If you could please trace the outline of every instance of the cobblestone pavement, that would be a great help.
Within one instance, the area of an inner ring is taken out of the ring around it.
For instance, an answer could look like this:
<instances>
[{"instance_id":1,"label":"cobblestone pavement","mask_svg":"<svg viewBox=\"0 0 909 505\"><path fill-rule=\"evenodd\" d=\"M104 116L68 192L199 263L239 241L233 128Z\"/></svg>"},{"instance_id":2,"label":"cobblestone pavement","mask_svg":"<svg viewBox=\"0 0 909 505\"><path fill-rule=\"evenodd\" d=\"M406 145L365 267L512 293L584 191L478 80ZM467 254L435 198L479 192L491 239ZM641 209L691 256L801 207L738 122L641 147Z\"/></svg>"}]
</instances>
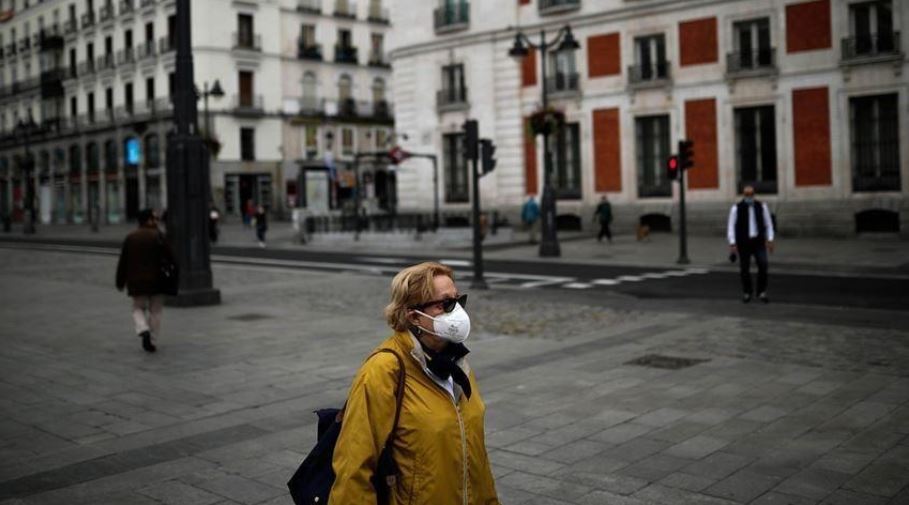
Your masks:
<instances>
[{"instance_id":1,"label":"cobblestone pavement","mask_svg":"<svg viewBox=\"0 0 909 505\"><path fill-rule=\"evenodd\" d=\"M699 312L630 309L610 297L586 302L555 292L493 291L471 293L470 307L476 333L471 336L472 361L487 403L487 441L503 504L712 505L752 504L909 505L909 330L837 325L834 318L817 322L750 319L721 305ZM0 504L289 504L285 483L314 441L314 408L341 404L353 372L367 352L388 333L379 315L387 297L388 277L346 273L321 273L240 266L217 266L214 272L225 302L217 307L166 310L158 354L144 354L132 333L128 299L113 289L115 257L0 249ZM706 361L675 370L632 365L628 362L651 353Z\"/></svg>"}]
</instances>

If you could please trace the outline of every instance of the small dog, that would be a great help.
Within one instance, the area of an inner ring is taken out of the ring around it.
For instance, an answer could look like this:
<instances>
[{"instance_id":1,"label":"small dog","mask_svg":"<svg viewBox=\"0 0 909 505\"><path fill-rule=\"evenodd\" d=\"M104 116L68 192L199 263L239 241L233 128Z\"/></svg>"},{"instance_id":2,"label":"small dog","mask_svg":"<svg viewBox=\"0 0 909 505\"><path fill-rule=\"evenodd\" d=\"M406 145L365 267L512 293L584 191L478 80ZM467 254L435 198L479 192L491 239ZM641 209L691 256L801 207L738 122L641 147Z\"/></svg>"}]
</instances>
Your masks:
<instances>
[{"instance_id":1,"label":"small dog","mask_svg":"<svg viewBox=\"0 0 909 505\"><path fill-rule=\"evenodd\" d=\"M650 226L643 224L639 224L637 228L636 236L638 241L649 240Z\"/></svg>"}]
</instances>

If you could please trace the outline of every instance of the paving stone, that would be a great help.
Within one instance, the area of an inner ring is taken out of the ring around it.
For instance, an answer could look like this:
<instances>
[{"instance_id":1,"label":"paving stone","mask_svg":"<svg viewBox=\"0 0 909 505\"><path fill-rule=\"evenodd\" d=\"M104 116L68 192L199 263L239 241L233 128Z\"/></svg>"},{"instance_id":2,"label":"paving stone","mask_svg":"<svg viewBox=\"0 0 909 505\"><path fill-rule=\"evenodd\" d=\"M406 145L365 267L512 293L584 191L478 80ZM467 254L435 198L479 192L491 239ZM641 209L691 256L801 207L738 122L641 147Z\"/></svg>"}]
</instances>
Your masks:
<instances>
[{"instance_id":1,"label":"paving stone","mask_svg":"<svg viewBox=\"0 0 909 505\"><path fill-rule=\"evenodd\" d=\"M544 457L547 459L564 463L574 463L604 452L613 447L612 445L589 440L582 440L563 445L544 453Z\"/></svg>"},{"instance_id":2,"label":"paving stone","mask_svg":"<svg viewBox=\"0 0 909 505\"><path fill-rule=\"evenodd\" d=\"M157 500L166 505L209 505L220 501L224 498L222 497L176 480L163 482L154 484L138 490L139 493Z\"/></svg>"},{"instance_id":3,"label":"paving stone","mask_svg":"<svg viewBox=\"0 0 909 505\"><path fill-rule=\"evenodd\" d=\"M840 489L825 498L820 505L899 505L907 501L899 502L893 502L883 497L865 494L843 489Z\"/></svg>"},{"instance_id":4,"label":"paving stone","mask_svg":"<svg viewBox=\"0 0 909 505\"><path fill-rule=\"evenodd\" d=\"M554 474L562 479L598 489L621 495L629 495L644 487L650 483L647 480L629 476L609 473L606 469L600 470L590 469L590 471L585 471L572 467L568 467Z\"/></svg>"},{"instance_id":5,"label":"paving stone","mask_svg":"<svg viewBox=\"0 0 909 505\"><path fill-rule=\"evenodd\" d=\"M487 433L486 440L487 447L496 447L503 448L513 444L527 439L542 432L543 429L519 426L515 427L502 429Z\"/></svg>"},{"instance_id":6,"label":"paving stone","mask_svg":"<svg viewBox=\"0 0 909 505\"><path fill-rule=\"evenodd\" d=\"M622 475L637 477L652 482L658 481L673 472L690 464L692 460L678 458L661 453L644 459L619 470L618 473Z\"/></svg>"},{"instance_id":7,"label":"paving stone","mask_svg":"<svg viewBox=\"0 0 909 505\"><path fill-rule=\"evenodd\" d=\"M536 457L531 457L503 450L489 451L490 461L498 465L520 471L541 475L548 475L562 468L565 464Z\"/></svg>"},{"instance_id":8,"label":"paving stone","mask_svg":"<svg viewBox=\"0 0 909 505\"><path fill-rule=\"evenodd\" d=\"M843 485L847 489L861 493L887 497L895 496L904 487L909 484L909 465L878 460L870 464L860 473Z\"/></svg>"},{"instance_id":9,"label":"paving stone","mask_svg":"<svg viewBox=\"0 0 909 505\"><path fill-rule=\"evenodd\" d=\"M850 478L849 474L840 473L828 470L813 468L808 468L782 481L774 490L782 493L800 496L818 501L827 496L839 487Z\"/></svg>"},{"instance_id":10,"label":"paving stone","mask_svg":"<svg viewBox=\"0 0 909 505\"><path fill-rule=\"evenodd\" d=\"M652 484L635 493L632 497L657 503L664 505L676 505L680 504L691 505L735 505L738 503L722 498L695 493L680 489L668 487L658 484Z\"/></svg>"},{"instance_id":11,"label":"paving stone","mask_svg":"<svg viewBox=\"0 0 909 505\"><path fill-rule=\"evenodd\" d=\"M199 483L199 487L221 496L226 497L244 504L255 504L280 495L287 495L287 490L278 488L236 475L226 476Z\"/></svg>"},{"instance_id":12,"label":"paving stone","mask_svg":"<svg viewBox=\"0 0 909 505\"><path fill-rule=\"evenodd\" d=\"M588 438L599 441L616 445L621 444L650 432L654 429L653 427L630 423L625 423L607 429L595 434L589 436Z\"/></svg>"},{"instance_id":13,"label":"paving stone","mask_svg":"<svg viewBox=\"0 0 909 505\"><path fill-rule=\"evenodd\" d=\"M639 437L623 444L617 446L609 451L608 455L624 461L635 462L660 452L670 446L669 442L660 441Z\"/></svg>"},{"instance_id":14,"label":"paving stone","mask_svg":"<svg viewBox=\"0 0 909 505\"><path fill-rule=\"evenodd\" d=\"M714 484L716 480L680 472L675 472L668 475L659 481L659 484L666 486L695 492L699 492Z\"/></svg>"},{"instance_id":15,"label":"paving stone","mask_svg":"<svg viewBox=\"0 0 909 505\"><path fill-rule=\"evenodd\" d=\"M855 453L837 449L826 454L811 464L814 467L853 475L858 473L875 459L877 455L865 453Z\"/></svg>"},{"instance_id":16,"label":"paving stone","mask_svg":"<svg viewBox=\"0 0 909 505\"><path fill-rule=\"evenodd\" d=\"M547 477L517 471L505 476L501 481L504 485L536 494L558 499L573 501L590 492L591 488L581 484L567 482Z\"/></svg>"},{"instance_id":17,"label":"paving stone","mask_svg":"<svg viewBox=\"0 0 909 505\"><path fill-rule=\"evenodd\" d=\"M770 422L785 416L788 412L782 409L764 405L746 412L738 416L742 419L764 423Z\"/></svg>"},{"instance_id":18,"label":"paving stone","mask_svg":"<svg viewBox=\"0 0 909 505\"><path fill-rule=\"evenodd\" d=\"M606 491L596 490L578 499L578 505L601 505L605 504L614 505L651 505L653 502L643 500L627 496L617 495Z\"/></svg>"},{"instance_id":19,"label":"paving stone","mask_svg":"<svg viewBox=\"0 0 909 505\"><path fill-rule=\"evenodd\" d=\"M699 434L709 428L710 426L706 424L698 423L689 421L690 416L664 428L655 430L648 434L648 438L670 442L679 443Z\"/></svg>"},{"instance_id":20,"label":"paving stone","mask_svg":"<svg viewBox=\"0 0 909 505\"><path fill-rule=\"evenodd\" d=\"M634 422L641 425L657 427L662 427L691 414L691 412L677 409L664 407L652 411L638 417L634 418Z\"/></svg>"},{"instance_id":21,"label":"paving stone","mask_svg":"<svg viewBox=\"0 0 909 505\"><path fill-rule=\"evenodd\" d=\"M779 478L765 475L746 469L739 471L728 477L718 482L705 490L706 493L714 496L726 498L738 502L748 503L776 486L780 480Z\"/></svg>"},{"instance_id":22,"label":"paving stone","mask_svg":"<svg viewBox=\"0 0 909 505\"><path fill-rule=\"evenodd\" d=\"M750 505L816 505L818 501L800 496L789 495L774 491L771 491L762 495L758 498L750 503Z\"/></svg>"},{"instance_id":23,"label":"paving stone","mask_svg":"<svg viewBox=\"0 0 909 505\"><path fill-rule=\"evenodd\" d=\"M702 459L708 455L717 451L729 444L727 440L706 436L699 435L668 448L665 452L667 455L694 460Z\"/></svg>"},{"instance_id":24,"label":"paving stone","mask_svg":"<svg viewBox=\"0 0 909 505\"><path fill-rule=\"evenodd\" d=\"M722 479L728 476L751 463L754 459L744 456L722 452L716 452L701 460L691 464L682 470L687 473L716 480Z\"/></svg>"}]
</instances>

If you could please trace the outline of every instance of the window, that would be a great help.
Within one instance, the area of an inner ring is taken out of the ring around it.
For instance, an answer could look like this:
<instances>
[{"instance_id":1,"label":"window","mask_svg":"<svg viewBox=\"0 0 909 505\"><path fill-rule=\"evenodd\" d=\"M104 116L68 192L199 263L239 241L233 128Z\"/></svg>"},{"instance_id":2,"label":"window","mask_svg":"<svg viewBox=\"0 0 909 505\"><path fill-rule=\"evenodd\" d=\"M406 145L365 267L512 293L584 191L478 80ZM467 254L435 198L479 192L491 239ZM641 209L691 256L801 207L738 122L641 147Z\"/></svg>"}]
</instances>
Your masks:
<instances>
[{"instance_id":1,"label":"window","mask_svg":"<svg viewBox=\"0 0 909 505\"><path fill-rule=\"evenodd\" d=\"M384 38L382 34L378 33L373 33L371 36L371 42L370 63L383 63L385 59L384 54Z\"/></svg>"},{"instance_id":2,"label":"window","mask_svg":"<svg viewBox=\"0 0 909 505\"><path fill-rule=\"evenodd\" d=\"M338 45L342 47L352 47L351 40L351 34L350 30L344 29L338 29Z\"/></svg>"},{"instance_id":3,"label":"window","mask_svg":"<svg viewBox=\"0 0 909 505\"><path fill-rule=\"evenodd\" d=\"M176 15L170 15L167 20L167 49L171 50L176 48L177 40L176 41L177 36Z\"/></svg>"},{"instance_id":4,"label":"window","mask_svg":"<svg viewBox=\"0 0 909 505\"><path fill-rule=\"evenodd\" d=\"M69 77L73 78L77 76L77 56L76 49L70 49L69 56L69 73L70 71Z\"/></svg>"},{"instance_id":5,"label":"window","mask_svg":"<svg viewBox=\"0 0 909 505\"><path fill-rule=\"evenodd\" d=\"M94 47L93 43L88 43L86 46L86 62L90 70L94 68L95 55L94 54Z\"/></svg>"},{"instance_id":6,"label":"window","mask_svg":"<svg viewBox=\"0 0 909 505\"><path fill-rule=\"evenodd\" d=\"M579 125L575 123L566 123L555 135L549 135L550 147L554 162L552 183L558 198L581 198L581 179Z\"/></svg>"},{"instance_id":7,"label":"window","mask_svg":"<svg viewBox=\"0 0 909 505\"><path fill-rule=\"evenodd\" d=\"M449 104L466 102L467 98L467 92L465 84L464 68L462 64L450 64L442 67L442 85L439 100L440 104Z\"/></svg>"},{"instance_id":8,"label":"window","mask_svg":"<svg viewBox=\"0 0 909 505\"><path fill-rule=\"evenodd\" d=\"M250 48L254 47L254 33L253 16L248 14L238 14L237 19L238 32L236 46L244 48Z\"/></svg>"},{"instance_id":9,"label":"window","mask_svg":"<svg viewBox=\"0 0 909 505\"><path fill-rule=\"evenodd\" d=\"M881 95L850 98L851 155L852 161L853 191L900 191L899 130L899 116L898 94Z\"/></svg>"},{"instance_id":10,"label":"window","mask_svg":"<svg viewBox=\"0 0 909 505\"><path fill-rule=\"evenodd\" d=\"M94 122L95 116L95 98L94 93L91 92L87 94L87 106L88 122Z\"/></svg>"},{"instance_id":11,"label":"window","mask_svg":"<svg viewBox=\"0 0 909 505\"><path fill-rule=\"evenodd\" d=\"M560 51L554 51L549 53L549 75L547 81L548 89L553 92L576 90L578 87L578 76L575 61L575 50L562 50Z\"/></svg>"},{"instance_id":12,"label":"window","mask_svg":"<svg viewBox=\"0 0 909 505\"><path fill-rule=\"evenodd\" d=\"M372 88L373 100L376 104L383 103L386 101L386 88L385 81L381 78L376 78L373 82Z\"/></svg>"},{"instance_id":13,"label":"window","mask_svg":"<svg viewBox=\"0 0 909 505\"><path fill-rule=\"evenodd\" d=\"M348 100L352 98L352 82L351 78L347 75L342 75L339 80L338 89L338 95L340 101L344 101Z\"/></svg>"},{"instance_id":14,"label":"window","mask_svg":"<svg viewBox=\"0 0 909 505\"><path fill-rule=\"evenodd\" d=\"M146 79L146 98L147 102L152 103L155 99L155 79L150 77Z\"/></svg>"},{"instance_id":15,"label":"window","mask_svg":"<svg viewBox=\"0 0 909 505\"><path fill-rule=\"evenodd\" d=\"M303 46L308 48L316 45L316 40L315 25L303 24L301 27L301 43Z\"/></svg>"},{"instance_id":16,"label":"window","mask_svg":"<svg viewBox=\"0 0 909 505\"><path fill-rule=\"evenodd\" d=\"M347 155L352 155L354 151L354 133L353 129L349 128L342 128L342 143L341 141L342 154Z\"/></svg>"},{"instance_id":17,"label":"window","mask_svg":"<svg viewBox=\"0 0 909 505\"><path fill-rule=\"evenodd\" d=\"M133 93L133 83L126 83L124 87L124 102L126 111L131 114L133 111L134 96Z\"/></svg>"},{"instance_id":18,"label":"window","mask_svg":"<svg viewBox=\"0 0 909 505\"><path fill-rule=\"evenodd\" d=\"M884 53L892 53L898 50L894 31L892 6L890 0L877 0L869 2L857 3L849 5L850 31L851 38L845 41L844 48L847 56L871 56Z\"/></svg>"},{"instance_id":19,"label":"window","mask_svg":"<svg viewBox=\"0 0 909 505\"><path fill-rule=\"evenodd\" d=\"M115 140L108 140L105 144L105 171L110 172L116 172L118 167L117 147Z\"/></svg>"},{"instance_id":20,"label":"window","mask_svg":"<svg viewBox=\"0 0 909 505\"><path fill-rule=\"evenodd\" d=\"M775 115L773 106L761 106L759 107L739 108L734 111L735 132L736 136L735 140L738 192L746 185L753 185L758 192L773 194L777 193L777 163L775 129Z\"/></svg>"},{"instance_id":21,"label":"window","mask_svg":"<svg viewBox=\"0 0 909 505\"><path fill-rule=\"evenodd\" d=\"M154 26L153 22L148 22L145 26L145 40L148 44L149 42L153 43L155 35L154 34Z\"/></svg>"},{"instance_id":22,"label":"window","mask_svg":"<svg viewBox=\"0 0 909 505\"><path fill-rule=\"evenodd\" d=\"M255 161L255 128L240 128L240 138L241 160L248 161Z\"/></svg>"},{"instance_id":23,"label":"window","mask_svg":"<svg viewBox=\"0 0 909 505\"><path fill-rule=\"evenodd\" d=\"M305 147L307 158L316 158L318 151L318 127L315 125L307 125L305 128Z\"/></svg>"},{"instance_id":24,"label":"window","mask_svg":"<svg viewBox=\"0 0 909 505\"><path fill-rule=\"evenodd\" d=\"M638 175L638 196L642 198L647 197L668 197L672 195L671 181L667 177L665 170L665 163L669 155L669 115L660 115L659 116L639 117L635 120L636 131L636 156Z\"/></svg>"},{"instance_id":25,"label":"window","mask_svg":"<svg viewBox=\"0 0 909 505\"><path fill-rule=\"evenodd\" d=\"M666 54L664 36L660 34L643 37L639 37L635 39L635 59L636 65L633 69L632 75L632 79L636 81L647 81L659 79L664 79L668 77L668 64L666 60Z\"/></svg>"},{"instance_id":26,"label":"window","mask_svg":"<svg viewBox=\"0 0 909 505\"><path fill-rule=\"evenodd\" d=\"M159 138L157 134L149 134L145 139L145 150L144 152L147 168L157 168L161 166L160 147Z\"/></svg>"},{"instance_id":27,"label":"window","mask_svg":"<svg viewBox=\"0 0 909 505\"><path fill-rule=\"evenodd\" d=\"M383 129L375 129L375 134L376 150L382 150L387 147L388 139L388 132Z\"/></svg>"},{"instance_id":28,"label":"window","mask_svg":"<svg viewBox=\"0 0 909 505\"><path fill-rule=\"evenodd\" d=\"M110 35L105 38L105 57L111 57L113 53L113 39Z\"/></svg>"},{"instance_id":29,"label":"window","mask_svg":"<svg viewBox=\"0 0 909 505\"><path fill-rule=\"evenodd\" d=\"M114 99L113 88L108 87L105 91L105 107L107 112L109 113L113 110L114 106Z\"/></svg>"},{"instance_id":30,"label":"window","mask_svg":"<svg viewBox=\"0 0 909 505\"><path fill-rule=\"evenodd\" d=\"M72 96L71 98L70 96L70 117L75 119L78 115L78 100L76 96Z\"/></svg>"},{"instance_id":31,"label":"window","mask_svg":"<svg viewBox=\"0 0 909 505\"><path fill-rule=\"evenodd\" d=\"M734 23L733 27L735 36L733 40L735 52L733 53L732 60L733 69L751 69L773 65L769 19L763 18Z\"/></svg>"},{"instance_id":32,"label":"window","mask_svg":"<svg viewBox=\"0 0 909 505\"><path fill-rule=\"evenodd\" d=\"M133 47L133 32L130 28L124 32L124 46L127 51Z\"/></svg>"},{"instance_id":33,"label":"window","mask_svg":"<svg viewBox=\"0 0 909 505\"><path fill-rule=\"evenodd\" d=\"M253 72L245 71L241 71L238 73L239 87L239 107L253 107L254 80L254 76Z\"/></svg>"},{"instance_id":34,"label":"window","mask_svg":"<svg viewBox=\"0 0 909 505\"><path fill-rule=\"evenodd\" d=\"M315 73L308 71L304 75L302 81L302 102L301 106L304 111L316 111L319 109L317 79Z\"/></svg>"},{"instance_id":35,"label":"window","mask_svg":"<svg viewBox=\"0 0 909 505\"><path fill-rule=\"evenodd\" d=\"M445 179L445 197L447 203L469 202L468 168L463 156L463 134L459 133L443 135L443 160Z\"/></svg>"}]
</instances>

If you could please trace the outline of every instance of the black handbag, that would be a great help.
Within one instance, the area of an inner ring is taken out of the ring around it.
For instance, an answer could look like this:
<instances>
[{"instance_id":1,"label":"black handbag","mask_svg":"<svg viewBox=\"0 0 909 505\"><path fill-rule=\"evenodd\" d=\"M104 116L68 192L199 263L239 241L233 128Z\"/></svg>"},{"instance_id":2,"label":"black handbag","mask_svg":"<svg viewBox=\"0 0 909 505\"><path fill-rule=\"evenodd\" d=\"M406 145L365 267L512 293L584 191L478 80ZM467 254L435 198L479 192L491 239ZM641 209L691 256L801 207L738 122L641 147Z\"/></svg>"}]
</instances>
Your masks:
<instances>
[{"instance_id":1,"label":"black handbag","mask_svg":"<svg viewBox=\"0 0 909 505\"><path fill-rule=\"evenodd\" d=\"M174 296L178 295L179 281L179 267L166 252L167 246L162 235L159 233L158 242L160 259L156 284L158 288L158 292L165 295Z\"/></svg>"},{"instance_id":2,"label":"black handbag","mask_svg":"<svg viewBox=\"0 0 909 505\"><path fill-rule=\"evenodd\" d=\"M332 463L334 450L339 436L346 403L342 409L329 408L315 411L318 417L317 443L301 464L287 484L295 504L302 505L327 504L330 491L335 479ZM405 375L404 362L398 353L390 349L380 349L371 355L386 352L394 354L399 364L396 394L396 407L393 425L379 457L375 473L370 479L376 492L378 505L385 505L389 502L390 489L395 483L398 470L391 453L393 439L399 420L404 389Z\"/></svg>"}]
</instances>

